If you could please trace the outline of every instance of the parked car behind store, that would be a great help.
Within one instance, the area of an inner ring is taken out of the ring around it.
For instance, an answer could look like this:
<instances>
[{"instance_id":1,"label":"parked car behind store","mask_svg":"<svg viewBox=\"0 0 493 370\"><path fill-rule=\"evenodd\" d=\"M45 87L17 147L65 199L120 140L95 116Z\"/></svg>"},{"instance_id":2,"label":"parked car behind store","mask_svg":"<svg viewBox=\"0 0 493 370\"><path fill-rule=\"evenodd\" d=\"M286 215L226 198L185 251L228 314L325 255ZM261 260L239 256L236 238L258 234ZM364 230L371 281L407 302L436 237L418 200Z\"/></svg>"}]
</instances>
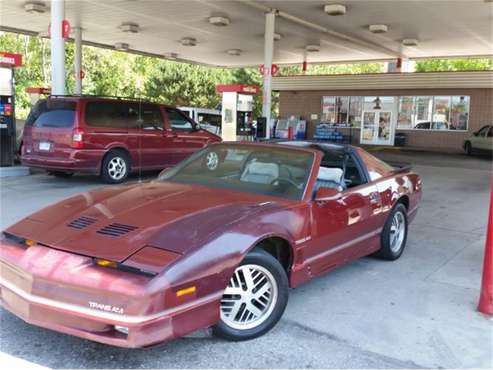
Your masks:
<instances>
[{"instance_id":1,"label":"parked car behind store","mask_svg":"<svg viewBox=\"0 0 493 370\"><path fill-rule=\"evenodd\" d=\"M222 118L220 110L204 108L188 107L178 107L181 111L185 113L196 122L200 123L200 127L214 134L219 135L221 134L221 126Z\"/></svg>"},{"instance_id":2,"label":"parked car behind store","mask_svg":"<svg viewBox=\"0 0 493 370\"><path fill-rule=\"evenodd\" d=\"M472 134L472 135L465 139L464 144L464 149L467 154L470 155L476 152L493 152L493 125L485 125L480 129Z\"/></svg>"},{"instance_id":3,"label":"parked car behind store","mask_svg":"<svg viewBox=\"0 0 493 370\"><path fill-rule=\"evenodd\" d=\"M22 163L27 166L45 169L56 176L70 176L76 172L85 172L99 174L105 183L122 183L131 171L162 169L173 165L211 142L221 141L219 137L200 128L196 123L174 107L147 102L112 98L67 96L59 97L52 96L47 99L40 100L33 108L25 124L22 151Z\"/></svg>"}]
</instances>

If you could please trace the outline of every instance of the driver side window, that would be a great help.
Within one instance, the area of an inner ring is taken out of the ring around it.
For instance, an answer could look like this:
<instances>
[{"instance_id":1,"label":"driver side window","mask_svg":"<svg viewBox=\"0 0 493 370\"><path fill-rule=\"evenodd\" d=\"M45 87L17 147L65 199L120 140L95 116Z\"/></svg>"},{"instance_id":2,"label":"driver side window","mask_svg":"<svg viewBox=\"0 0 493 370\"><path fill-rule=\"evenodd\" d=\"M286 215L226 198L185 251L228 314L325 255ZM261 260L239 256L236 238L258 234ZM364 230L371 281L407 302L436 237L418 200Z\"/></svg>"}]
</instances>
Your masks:
<instances>
[{"instance_id":1,"label":"driver side window","mask_svg":"<svg viewBox=\"0 0 493 370\"><path fill-rule=\"evenodd\" d=\"M178 110L170 108L166 108L166 111L171 128L174 130L191 131L195 129L195 124L191 120Z\"/></svg>"}]
</instances>

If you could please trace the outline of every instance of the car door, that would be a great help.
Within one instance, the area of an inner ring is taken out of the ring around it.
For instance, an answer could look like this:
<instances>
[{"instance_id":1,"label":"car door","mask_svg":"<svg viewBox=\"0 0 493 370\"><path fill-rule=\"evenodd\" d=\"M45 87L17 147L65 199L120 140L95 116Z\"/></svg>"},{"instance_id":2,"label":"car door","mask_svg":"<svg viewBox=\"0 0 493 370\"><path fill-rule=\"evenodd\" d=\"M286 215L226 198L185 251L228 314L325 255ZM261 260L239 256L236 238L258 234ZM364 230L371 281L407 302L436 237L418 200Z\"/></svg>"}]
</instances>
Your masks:
<instances>
[{"instance_id":1,"label":"car door","mask_svg":"<svg viewBox=\"0 0 493 370\"><path fill-rule=\"evenodd\" d=\"M475 148L483 150L491 150L492 139L491 138L491 126L484 126L478 134L476 138L475 144Z\"/></svg>"},{"instance_id":2,"label":"car door","mask_svg":"<svg viewBox=\"0 0 493 370\"><path fill-rule=\"evenodd\" d=\"M139 105L139 126L140 130L139 134L141 151L142 154L141 163L142 168L163 168L173 164L174 161L172 148L170 146L170 138L166 134L164 128L164 120L162 111L160 105L148 103L143 103Z\"/></svg>"},{"instance_id":3,"label":"car door","mask_svg":"<svg viewBox=\"0 0 493 370\"><path fill-rule=\"evenodd\" d=\"M348 186L335 199L324 201L313 200L311 206L312 249L305 254L312 273L315 275L329 270L348 261L369 253L377 248L379 242L380 228L379 221L377 217L382 208L382 202L376 186L368 181L352 154L346 156L345 171L344 179Z\"/></svg>"},{"instance_id":4,"label":"car door","mask_svg":"<svg viewBox=\"0 0 493 370\"><path fill-rule=\"evenodd\" d=\"M165 110L167 117L168 124L167 135L173 148L173 154L174 162L176 163L186 158L206 145L209 138L200 131L196 123L176 108L167 107Z\"/></svg>"}]
</instances>

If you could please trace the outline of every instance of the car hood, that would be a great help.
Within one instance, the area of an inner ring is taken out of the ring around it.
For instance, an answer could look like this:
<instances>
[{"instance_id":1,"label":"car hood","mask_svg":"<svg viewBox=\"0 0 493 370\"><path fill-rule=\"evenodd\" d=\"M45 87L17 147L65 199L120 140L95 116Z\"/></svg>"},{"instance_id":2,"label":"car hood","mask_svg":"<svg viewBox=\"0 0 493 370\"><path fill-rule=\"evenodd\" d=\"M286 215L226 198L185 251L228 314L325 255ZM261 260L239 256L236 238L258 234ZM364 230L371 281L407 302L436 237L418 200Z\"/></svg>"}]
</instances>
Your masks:
<instances>
[{"instance_id":1,"label":"car hood","mask_svg":"<svg viewBox=\"0 0 493 370\"><path fill-rule=\"evenodd\" d=\"M6 232L54 248L79 254L121 262L146 245L158 247L182 254L186 252L225 230L230 224L251 216L259 211L274 207L279 209L280 203L270 201L268 197L200 186L162 182L152 182L142 185L109 187L84 193L55 204L33 214L7 229Z\"/></svg>"}]
</instances>

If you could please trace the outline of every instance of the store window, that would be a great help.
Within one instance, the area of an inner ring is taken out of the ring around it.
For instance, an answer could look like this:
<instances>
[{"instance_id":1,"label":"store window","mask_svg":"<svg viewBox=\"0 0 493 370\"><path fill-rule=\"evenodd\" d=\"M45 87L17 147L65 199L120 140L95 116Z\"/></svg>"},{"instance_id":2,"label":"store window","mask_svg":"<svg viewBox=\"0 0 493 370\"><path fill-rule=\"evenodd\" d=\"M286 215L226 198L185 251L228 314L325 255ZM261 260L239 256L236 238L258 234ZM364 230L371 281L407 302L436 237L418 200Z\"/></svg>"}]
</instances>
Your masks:
<instances>
[{"instance_id":1,"label":"store window","mask_svg":"<svg viewBox=\"0 0 493 370\"><path fill-rule=\"evenodd\" d=\"M322 122L342 126L346 126L350 125L358 127L361 125L361 120L363 101L363 97L335 96L326 96L322 98Z\"/></svg>"},{"instance_id":2,"label":"store window","mask_svg":"<svg viewBox=\"0 0 493 370\"><path fill-rule=\"evenodd\" d=\"M359 96L351 96L349 99L349 115L348 122L351 126L355 127L359 127L361 126L361 122L363 109L363 104L364 98Z\"/></svg>"},{"instance_id":3,"label":"store window","mask_svg":"<svg viewBox=\"0 0 493 370\"><path fill-rule=\"evenodd\" d=\"M397 128L402 129L437 130L467 130L468 117L469 113L469 104L470 98L466 96L402 96L399 99L399 104Z\"/></svg>"}]
</instances>

